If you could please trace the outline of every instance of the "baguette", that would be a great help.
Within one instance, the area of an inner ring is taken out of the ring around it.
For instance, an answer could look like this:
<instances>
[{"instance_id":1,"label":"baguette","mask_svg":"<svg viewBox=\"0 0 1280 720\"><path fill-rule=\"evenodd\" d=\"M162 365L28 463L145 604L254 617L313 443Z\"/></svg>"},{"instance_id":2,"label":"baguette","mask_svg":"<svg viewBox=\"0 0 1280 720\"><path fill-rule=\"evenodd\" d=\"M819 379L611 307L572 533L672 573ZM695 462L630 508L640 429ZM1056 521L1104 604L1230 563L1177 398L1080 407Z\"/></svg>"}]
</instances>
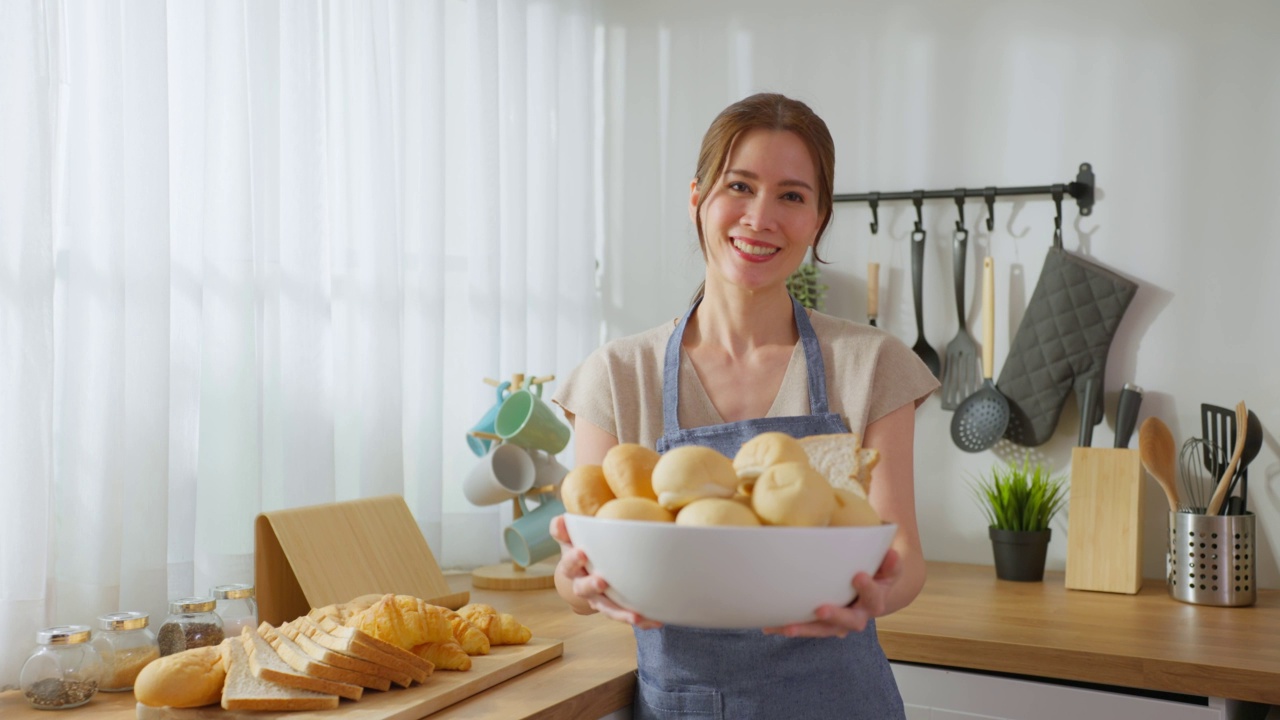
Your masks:
<instances>
[{"instance_id":1,"label":"baguette","mask_svg":"<svg viewBox=\"0 0 1280 720\"><path fill-rule=\"evenodd\" d=\"M221 646L223 653L223 661L228 670L222 692L221 705L224 710L247 710L286 711L321 710L337 708L339 700L337 695L290 687L256 677L251 670L244 643L229 638Z\"/></svg>"},{"instance_id":2,"label":"baguette","mask_svg":"<svg viewBox=\"0 0 1280 720\"><path fill-rule=\"evenodd\" d=\"M383 678L402 687L409 687L414 679L406 673L386 665L355 654L344 649L345 645L336 639L321 633L317 633L299 619L283 625L279 628L280 632L294 641L309 655L324 662L343 668L355 670Z\"/></svg>"},{"instance_id":3,"label":"baguette","mask_svg":"<svg viewBox=\"0 0 1280 720\"><path fill-rule=\"evenodd\" d=\"M360 685L317 677L297 672L280 657L267 641L249 627L245 627L238 639L244 646L252 673L256 677L283 685L334 695L356 701L362 697L363 689Z\"/></svg>"},{"instance_id":4,"label":"baguette","mask_svg":"<svg viewBox=\"0 0 1280 720\"><path fill-rule=\"evenodd\" d=\"M141 705L155 707L190 708L219 703L226 675L220 649L216 646L207 646L184 651L154 660L143 668L134 682L134 696Z\"/></svg>"},{"instance_id":5,"label":"baguette","mask_svg":"<svg viewBox=\"0 0 1280 720\"><path fill-rule=\"evenodd\" d=\"M388 678L361 671L358 664L365 662L354 658L348 658L320 646L304 636L304 640L317 649L317 656L313 656L301 647L299 643L279 632L264 621L259 627L258 632L277 652L283 660L298 672L322 678L359 685L365 688L385 691L389 689L392 681ZM340 664L343 659L349 659L354 667L345 667Z\"/></svg>"}]
</instances>

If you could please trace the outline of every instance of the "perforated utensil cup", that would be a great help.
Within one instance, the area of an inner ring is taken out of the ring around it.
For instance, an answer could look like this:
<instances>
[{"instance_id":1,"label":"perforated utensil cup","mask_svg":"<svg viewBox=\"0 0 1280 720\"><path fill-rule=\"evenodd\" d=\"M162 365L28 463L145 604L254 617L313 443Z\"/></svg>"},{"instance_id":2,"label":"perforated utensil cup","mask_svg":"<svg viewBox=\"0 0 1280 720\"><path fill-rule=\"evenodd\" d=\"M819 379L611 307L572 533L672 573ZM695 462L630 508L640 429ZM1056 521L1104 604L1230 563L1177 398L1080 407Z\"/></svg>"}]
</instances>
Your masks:
<instances>
[{"instance_id":1,"label":"perforated utensil cup","mask_svg":"<svg viewBox=\"0 0 1280 720\"><path fill-rule=\"evenodd\" d=\"M1251 606L1256 600L1256 517L1251 513L1240 515L1206 515L1169 512L1169 554L1167 583L1170 596L1179 601L1194 604L1227 607Z\"/></svg>"}]
</instances>

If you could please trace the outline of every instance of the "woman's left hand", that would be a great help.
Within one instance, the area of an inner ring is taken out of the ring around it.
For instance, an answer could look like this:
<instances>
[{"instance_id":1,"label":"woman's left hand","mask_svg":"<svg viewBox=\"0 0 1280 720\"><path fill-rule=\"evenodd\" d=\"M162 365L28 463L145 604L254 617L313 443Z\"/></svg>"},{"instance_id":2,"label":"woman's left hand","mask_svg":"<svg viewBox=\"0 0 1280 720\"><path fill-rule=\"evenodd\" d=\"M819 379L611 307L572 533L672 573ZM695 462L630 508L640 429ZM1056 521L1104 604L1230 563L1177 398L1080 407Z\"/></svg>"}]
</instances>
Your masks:
<instances>
[{"instance_id":1,"label":"woman's left hand","mask_svg":"<svg viewBox=\"0 0 1280 720\"><path fill-rule=\"evenodd\" d=\"M851 631L862 632L870 620L884 614L887 598L891 589L902 574L903 570L899 554L891 547L874 577L864 572L857 574L851 582L857 593L857 599L849 606L822 605L814 612L819 620L763 629L766 634L774 634L789 637L844 637Z\"/></svg>"}]
</instances>

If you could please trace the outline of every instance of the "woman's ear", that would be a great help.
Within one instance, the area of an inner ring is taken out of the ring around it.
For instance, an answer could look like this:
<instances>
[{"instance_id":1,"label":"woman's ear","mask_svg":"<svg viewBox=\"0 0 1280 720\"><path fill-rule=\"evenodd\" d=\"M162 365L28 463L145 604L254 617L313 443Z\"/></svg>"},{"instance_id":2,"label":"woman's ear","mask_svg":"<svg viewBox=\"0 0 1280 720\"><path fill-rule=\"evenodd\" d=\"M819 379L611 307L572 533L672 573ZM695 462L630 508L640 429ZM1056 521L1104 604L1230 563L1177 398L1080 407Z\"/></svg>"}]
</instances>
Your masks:
<instances>
[{"instance_id":1,"label":"woman's ear","mask_svg":"<svg viewBox=\"0 0 1280 720\"><path fill-rule=\"evenodd\" d=\"M690 220L696 224L697 222L698 205L700 197L698 190L698 183L695 177L690 183L690 197L689 212Z\"/></svg>"}]
</instances>

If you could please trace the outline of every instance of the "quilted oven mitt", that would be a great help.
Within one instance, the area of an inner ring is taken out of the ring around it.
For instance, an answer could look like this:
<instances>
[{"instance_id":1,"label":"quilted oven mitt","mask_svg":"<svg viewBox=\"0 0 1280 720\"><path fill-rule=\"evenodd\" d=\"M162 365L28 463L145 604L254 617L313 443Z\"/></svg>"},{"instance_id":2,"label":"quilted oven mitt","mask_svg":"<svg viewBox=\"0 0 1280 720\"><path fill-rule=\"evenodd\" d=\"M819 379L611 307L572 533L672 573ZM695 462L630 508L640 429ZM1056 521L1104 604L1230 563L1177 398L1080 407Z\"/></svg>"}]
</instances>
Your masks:
<instances>
[{"instance_id":1,"label":"quilted oven mitt","mask_svg":"<svg viewBox=\"0 0 1280 720\"><path fill-rule=\"evenodd\" d=\"M1004 437L1013 442L1028 447L1041 445L1051 439L1067 396L1073 390L1083 394L1085 382L1092 379L1101 388L1109 348L1119 324L1137 289L1137 284L1109 270L1066 252L1057 240L1049 251L1042 271L997 382L998 389L1009 401L1010 416ZM1101 403L1092 422L1100 420Z\"/></svg>"}]
</instances>

